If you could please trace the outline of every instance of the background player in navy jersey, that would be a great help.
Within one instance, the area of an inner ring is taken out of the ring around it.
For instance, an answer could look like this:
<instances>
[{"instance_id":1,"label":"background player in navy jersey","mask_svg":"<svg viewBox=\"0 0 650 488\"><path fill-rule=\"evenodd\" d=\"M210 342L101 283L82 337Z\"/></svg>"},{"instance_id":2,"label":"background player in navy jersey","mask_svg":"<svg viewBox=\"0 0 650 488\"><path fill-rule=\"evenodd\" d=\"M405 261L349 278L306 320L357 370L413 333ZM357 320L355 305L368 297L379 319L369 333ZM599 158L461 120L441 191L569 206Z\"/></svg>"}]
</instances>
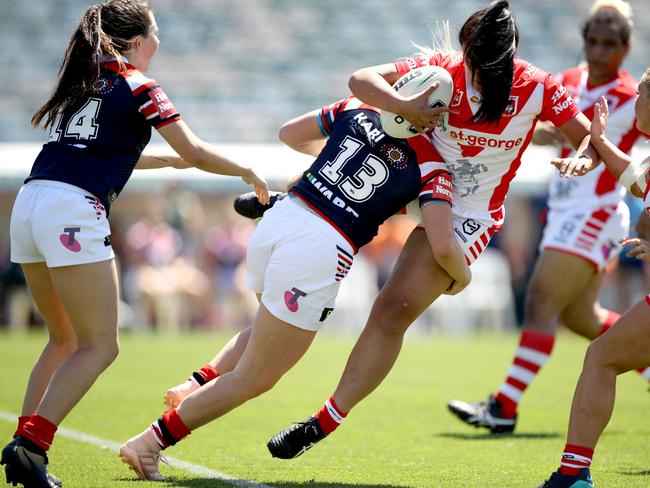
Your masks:
<instances>
[{"instance_id":1,"label":"background player in navy jersey","mask_svg":"<svg viewBox=\"0 0 650 488\"><path fill-rule=\"evenodd\" d=\"M603 431L611 418L615 401L617 376L632 370L650 366L650 294L632 306L611 329L591 343L586 354L583 367L573 398L566 442L558 470L537 488L576 488L593 486L590 469L595 448ZM644 199L644 213L650 216L650 156L642 162L634 161L606 136L605 128L608 124L607 98L603 97L594 107L594 115L591 127L592 140L612 174L634 195ZM650 136L650 69L647 69L638 87L638 97L635 104L638 129ZM631 246L628 256L650 263L650 235L645 234L640 238L627 238L622 240L623 245Z\"/></svg>"},{"instance_id":2,"label":"background player in navy jersey","mask_svg":"<svg viewBox=\"0 0 650 488\"><path fill-rule=\"evenodd\" d=\"M3 450L1 459L8 481L31 487L60 486L60 481L47 472L47 452L58 425L118 354L118 283L107 218L109 207L121 191L134 169L167 166L185 167L192 166L214 173L237 176L254 185L261 202L268 202L267 184L251 169L226 159L192 133L158 84L144 75L159 46L157 27L150 4L140 0L111 0L88 8L71 38L61 68L59 80L49 100L37 111L32 120L34 127L42 123L51 129L50 140L44 145L16 199L11 218L11 260L21 265L32 295L48 327L50 339L31 373L15 438ZM179 155L161 157L141 155L150 138L152 127L157 129Z\"/></svg>"},{"instance_id":3,"label":"background player in navy jersey","mask_svg":"<svg viewBox=\"0 0 650 488\"><path fill-rule=\"evenodd\" d=\"M472 403L456 400L449 402L448 409L467 424L489 429L493 433L514 431L518 407L526 391L551 355L555 340L558 317L567 328L591 340L606 332L620 317L618 313L603 308L598 301L598 295L608 264L617 259L622 249L619 240L629 235L629 210L623 199L625 191L604 165L584 177L567 179L555 174L551 181L548 203L549 210L538 257L527 291L525 316L520 339L513 362L496 394L481 402ZM608 137L626 154L643 134L636 128L634 108L637 83L621 66L630 48L631 26L631 10L628 4L619 0L598 0L582 27L586 64L566 70L558 77L587 117L592 118L594 103L604 94L611 102ZM532 142L556 145L561 148L561 156L568 156L573 152L561 132L550 124L538 124ZM645 378L650 380L650 371L643 371Z\"/></svg>"},{"instance_id":4,"label":"background player in navy jersey","mask_svg":"<svg viewBox=\"0 0 650 488\"><path fill-rule=\"evenodd\" d=\"M264 215L250 241L247 259L249 287L259 295L260 306L243 353L233 369L208 382L184 398L181 403L122 446L121 457L144 479L163 479L157 467L161 450L175 444L195 429L226 414L238 406L270 389L302 357L334 307L340 283L346 277L358 249L372 240L382 222L415 199L419 199L430 252L435 256L447 278L447 292L454 294L466 287L470 280L470 271L462 250L453 236L451 218L451 180L446 166L425 135L420 135L407 139L393 139L380 128L379 109L363 104L353 96L318 111L310 112L287 123L281 130L281 138L295 149L310 153L323 146L323 137L329 137L322 151L283 200L279 201ZM211 372L205 368L195 376L200 381Z\"/></svg>"}]
</instances>

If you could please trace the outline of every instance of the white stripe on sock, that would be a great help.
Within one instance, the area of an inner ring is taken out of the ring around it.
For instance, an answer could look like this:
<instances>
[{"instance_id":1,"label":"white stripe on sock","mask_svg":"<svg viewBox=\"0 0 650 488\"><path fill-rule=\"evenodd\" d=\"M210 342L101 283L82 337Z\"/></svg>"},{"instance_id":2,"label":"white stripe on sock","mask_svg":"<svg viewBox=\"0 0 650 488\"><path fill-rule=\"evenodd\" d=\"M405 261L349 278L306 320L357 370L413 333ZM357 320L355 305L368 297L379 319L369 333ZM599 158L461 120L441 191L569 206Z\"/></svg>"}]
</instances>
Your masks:
<instances>
[{"instance_id":1,"label":"white stripe on sock","mask_svg":"<svg viewBox=\"0 0 650 488\"><path fill-rule=\"evenodd\" d=\"M516 352L516 357L517 357L541 367L547 362L549 355L545 353L523 346L519 346Z\"/></svg>"},{"instance_id":2,"label":"white stripe on sock","mask_svg":"<svg viewBox=\"0 0 650 488\"><path fill-rule=\"evenodd\" d=\"M499 394L503 395L513 401L513 402L518 404L523 394L523 391L519 389L508 383L503 383L499 389Z\"/></svg>"},{"instance_id":3,"label":"white stripe on sock","mask_svg":"<svg viewBox=\"0 0 650 488\"><path fill-rule=\"evenodd\" d=\"M531 383L534 379L537 374L527 369L515 364L513 364L508 372L508 377L511 377L527 385Z\"/></svg>"},{"instance_id":4,"label":"white stripe on sock","mask_svg":"<svg viewBox=\"0 0 650 488\"><path fill-rule=\"evenodd\" d=\"M328 412L331 417L337 424L341 424L345 418L341 416L331 404L331 403L328 399L325 403L326 408Z\"/></svg>"}]
</instances>

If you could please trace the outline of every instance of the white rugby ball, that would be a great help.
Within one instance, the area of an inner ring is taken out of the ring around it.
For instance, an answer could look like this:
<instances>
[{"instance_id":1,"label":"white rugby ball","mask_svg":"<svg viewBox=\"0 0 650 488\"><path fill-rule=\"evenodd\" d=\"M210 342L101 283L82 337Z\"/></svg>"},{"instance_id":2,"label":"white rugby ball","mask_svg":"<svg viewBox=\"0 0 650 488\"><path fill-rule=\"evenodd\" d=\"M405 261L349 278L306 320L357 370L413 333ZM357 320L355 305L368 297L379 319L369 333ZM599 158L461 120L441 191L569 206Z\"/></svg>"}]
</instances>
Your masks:
<instances>
[{"instance_id":1,"label":"white rugby ball","mask_svg":"<svg viewBox=\"0 0 650 488\"><path fill-rule=\"evenodd\" d=\"M429 97L429 107L448 106L452 98L453 92L453 82L451 76L448 71L441 67L437 66L424 66L410 71L397 80L393 86L394 89L403 96L410 96L421 92L429 88L434 82L438 81L440 85ZM382 110L380 116L380 121L385 132L392 137L402 139L412 137L419 133L409 122L401 116L387 111Z\"/></svg>"}]
</instances>

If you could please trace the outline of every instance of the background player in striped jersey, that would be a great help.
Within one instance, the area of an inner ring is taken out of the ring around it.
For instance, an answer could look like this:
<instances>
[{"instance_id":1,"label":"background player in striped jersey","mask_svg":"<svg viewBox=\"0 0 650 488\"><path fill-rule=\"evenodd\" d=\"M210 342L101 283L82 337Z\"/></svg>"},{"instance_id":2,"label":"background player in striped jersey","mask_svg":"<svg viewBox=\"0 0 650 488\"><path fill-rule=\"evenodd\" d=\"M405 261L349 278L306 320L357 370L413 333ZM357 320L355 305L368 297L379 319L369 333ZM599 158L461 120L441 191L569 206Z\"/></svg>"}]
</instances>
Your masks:
<instances>
[{"instance_id":1,"label":"background player in striped jersey","mask_svg":"<svg viewBox=\"0 0 650 488\"><path fill-rule=\"evenodd\" d=\"M289 194L265 213L250 241L247 258L249 287L258 294L260 305L243 352L232 371L224 371L216 378L214 368L207 366L192 377L203 384L141 433L125 443L120 450L123 459L143 479L163 479L157 467L161 450L175 444L191 432L268 390L301 358L333 309L341 280L347 275L356 252L376 235L381 224L415 198L422 209L428 250L440 264L440 272L444 273L447 293L456 294L467 286L471 276L465 256L452 231L451 198L451 177L444 162L424 134L403 140L389 137L381 127L378 109L364 104L354 96L319 110L310 112L287 123L281 130L281 139L297 150L312 154L322 148L316 159L292 188Z\"/></svg>"},{"instance_id":2,"label":"background player in striped jersey","mask_svg":"<svg viewBox=\"0 0 650 488\"><path fill-rule=\"evenodd\" d=\"M619 241L629 233L629 210L623 199L625 191L603 164L596 169L583 177L567 179L556 173L551 180L547 219L537 261L527 291L525 317L518 348L507 377L495 396L485 401L472 404L456 400L448 404L450 411L468 424L487 428L493 433L514 431L518 405L523 395L551 354L555 339L557 317L569 329L591 340L608 330L621 315L605 309L597 301L606 266L620 254L622 247ZM607 127L608 137L621 151L628 153L641 135L635 124L634 104L637 82L620 67L630 48L631 12L629 5L621 1L600 0L594 4L582 28L586 64L564 71L558 78L584 114L591 119L595 102L603 95L610 101L610 119ZM569 157L573 152L560 132L547 124L539 124L532 142L561 145L561 157ZM643 376L650 378L647 370Z\"/></svg>"},{"instance_id":3,"label":"background player in striped jersey","mask_svg":"<svg viewBox=\"0 0 650 488\"><path fill-rule=\"evenodd\" d=\"M165 166L196 167L214 173L239 176L253 185L262 202L268 202L266 183L252 170L223 157L192 133L158 84L144 75L159 46L157 27L150 3L138 0L110 0L88 8L71 38L61 68L58 83L50 98L32 118L35 127L42 122L51 129L50 140L44 145L16 199L11 218L11 260L21 264L32 295L48 327L50 339L31 373L15 438L3 449L1 462L6 465L7 481L33 487L60 486L60 481L47 472L47 452L58 425L118 354L118 282L107 217L110 206L125 185L133 169ZM141 154L150 138L153 126L181 156L150 156Z\"/></svg>"},{"instance_id":4,"label":"background player in striped jersey","mask_svg":"<svg viewBox=\"0 0 650 488\"><path fill-rule=\"evenodd\" d=\"M574 488L592 486L590 468L596 445L612 414L614 407L617 375L636 369L648 367L650 363L650 294L628 310L609 331L592 342L587 351L582 372L575 390L569 423L567 440L558 470L538 488ZM612 174L633 194L644 199L644 210L646 215L650 214L649 179L650 157L641 163L634 161L605 136L605 128L608 124L607 98L603 97L595 107L595 112L591 128L592 140ZM640 83L635 108L638 129L650 135L650 69L647 69ZM643 235L644 239L628 238L622 240L622 244L634 247L627 254L650 264L650 235Z\"/></svg>"},{"instance_id":5,"label":"background player in striped jersey","mask_svg":"<svg viewBox=\"0 0 650 488\"><path fill-rule=\"evenodd\" d=\"M416 67L429 64L441 66L451 73L454 84L454 95L446 113L431 135L432 143L444 159L453 176L454 188L453 213L461 225L454 227L455 236L465 245L467 261L475 259L487 245L492 232L500 228L504 219L504 201L538 119L554 123L577 150L577 157L560 161L564 175L581 174L593 169L597 154L589 144L588 120L577 108L564 88L550 75L515 57L519 38L516 25L507 1L496 1L486 8L472 14L459 31L461 53L436 52L356 71L350 80L351 90L364 101L401 115L422 130L431 129L440 117L440 111L428 108L422 100L404 100L390 87L401 75ZM277 434L267 443L272 455L282 458L294 458L333 431L352 408L375 389L389 372L399 354L404 334L412 322L439 296L449 287L449 282L429 250L423 233L415 229L409 237L390 277L375 301L368 321L350 356L342 377L333 395L316 415Z\"/></svg>"}]
</instances>

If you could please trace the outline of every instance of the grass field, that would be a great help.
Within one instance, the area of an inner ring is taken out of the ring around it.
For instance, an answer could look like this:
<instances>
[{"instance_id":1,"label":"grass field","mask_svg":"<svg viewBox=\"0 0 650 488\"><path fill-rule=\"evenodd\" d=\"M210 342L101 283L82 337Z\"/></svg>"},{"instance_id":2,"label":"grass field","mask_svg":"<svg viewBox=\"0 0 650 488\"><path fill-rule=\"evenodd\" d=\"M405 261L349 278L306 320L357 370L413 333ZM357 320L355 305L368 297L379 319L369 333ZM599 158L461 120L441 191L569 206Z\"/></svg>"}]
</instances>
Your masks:
<instances>
[{"instance_id":1,"label":"grass field","mask_svg":"<svg viewBox=\"0 0 650 488\"><path fill-rule=\"evenodd\" d=\"M168 451L169 456L238 478L281 488L300 487L326 488L333 487L533 487L556 469L564 443L569 406L586 346L585 342L567 333L560 336L552 359L524 399L516 435L496 437L465 426L445 411L448 399L480 400L497 387L507 370L517 339L515 334L461 338L408 338L394 371L373 395L360 404L337 432L302 457L288 462L270 458L264 443L277 430L316 411L333 390L354 340L349 337L320 335L306 356L272 391L198 431ZM222 334L195 334L179 336L122 334L122 354L65 421L62 427L119 443L141 430L161 414L162 396L166 388L183 380L189 372L205 363L229 337ZM613 418L596 451L593 473L597 487L650 487L649 420L650 392L641 378L632 373L619 380L618 401ZM64 480L64 487L138 487L155 485L140 481L118 460L116 452L59 435L50 453L51 470ZM0 334L0 412L18 413L28 372L46 338L42 334L16 335ZM198 474L162 466L168 481L158 486L200 487L254 486L211 479L211 473ZM15 424L0 419L0 438L8 441Z\"/></svg>"}]
</instances>

